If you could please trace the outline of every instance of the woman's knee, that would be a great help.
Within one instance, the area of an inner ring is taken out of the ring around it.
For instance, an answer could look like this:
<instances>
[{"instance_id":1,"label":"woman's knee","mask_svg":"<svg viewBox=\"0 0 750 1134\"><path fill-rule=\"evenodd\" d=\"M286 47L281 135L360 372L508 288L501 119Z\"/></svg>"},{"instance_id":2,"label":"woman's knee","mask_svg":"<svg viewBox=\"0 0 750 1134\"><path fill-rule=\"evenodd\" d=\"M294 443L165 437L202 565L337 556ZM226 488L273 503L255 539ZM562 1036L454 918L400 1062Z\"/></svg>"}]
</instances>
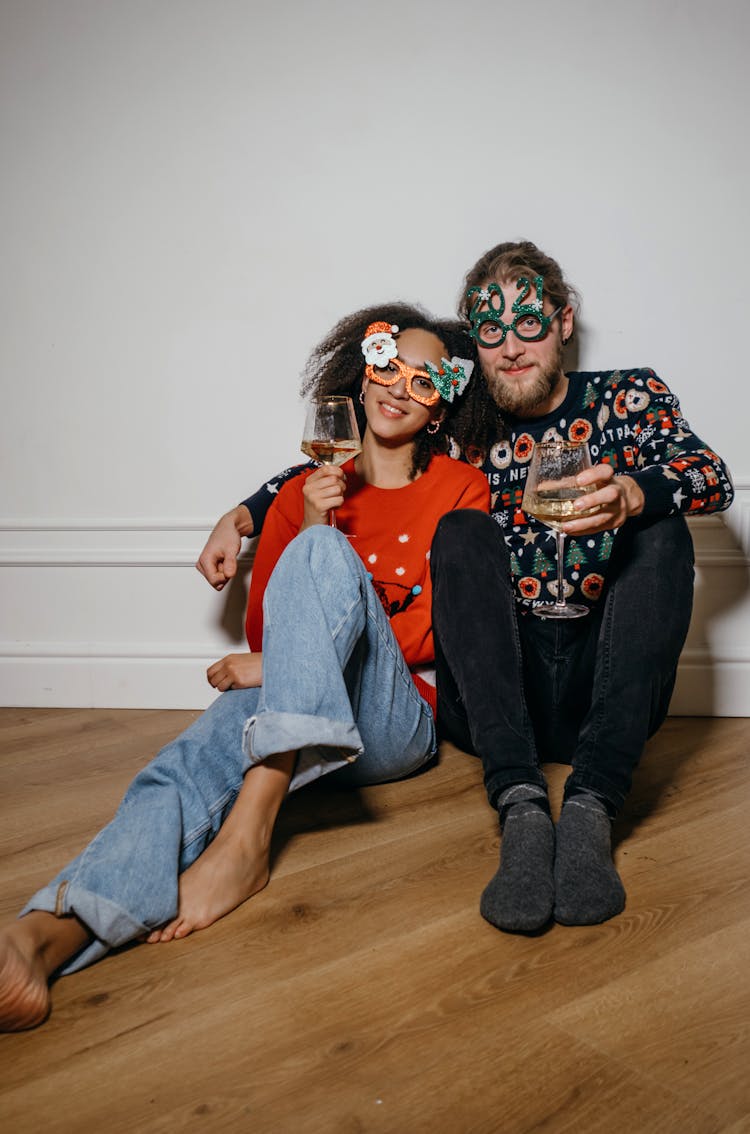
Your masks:
<instances>
[{"instance_id":1,"label":"woman's knee","mask_svg":"<svg viewBox=\"0 0 750 1134\"><path fill-rule=\"evenodd\" d=\"M297 622L290 625L290 611L296 611L309 622L316 612L325 611L325 622L330 627L336 625L356 608L366 606L369 583L364 566L345 536L336 530L320 525L303 531L286 547L271 576L263 600L266 627L283 625L292 633L298 628Z\"/></svg>"},{"instance_id":2,"label":"woman's knee","mask_svg":"<svg viewBox=\"0 0 750 1134\"><path fill-rule=\"evenodd\" d=\"M339 531L326 525L316 525L302 531L289 543L280 557L273 574L278 579L287 577L291 574L293 580L295 573L302 569L308 574L316 575L322 572L329 579L332 573L340 572L358 574L360 561L353 551L347 538Z\"/></svg>"}]
</instances>

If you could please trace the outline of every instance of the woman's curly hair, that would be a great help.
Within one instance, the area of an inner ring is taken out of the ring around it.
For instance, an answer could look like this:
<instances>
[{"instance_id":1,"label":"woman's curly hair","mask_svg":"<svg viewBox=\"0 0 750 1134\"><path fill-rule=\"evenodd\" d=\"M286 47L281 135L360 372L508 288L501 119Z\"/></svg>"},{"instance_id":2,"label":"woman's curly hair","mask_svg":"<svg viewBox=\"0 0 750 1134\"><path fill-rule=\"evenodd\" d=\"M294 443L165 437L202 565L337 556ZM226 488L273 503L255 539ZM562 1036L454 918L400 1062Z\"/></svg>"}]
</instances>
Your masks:
<instances>
[{"instance_id":1,"label":"woman's curly hair","mask_svg":"<svg viewBox=\"0 0 750 1134\"><path fill-rule=\"evenodd\" d=\"M439 432L429 434L425 426L415 437L411 480L426 469L433 455L448 452L452 440L474 460L488 448L498 431L498 414L481 372L467 322L451 319L437 319L418 306L400 301L363 308L341 319L311 353L303 371L301 393L305 397L339 394L352 397L360 431L364 432L366 421L363 407L359 400L365 371L365 361L361 347L367 327L372 323L381 321L397 325L400 331L416 328L435 334L445 346L445 356L449 359L454 356L472 360L475 364L472 376L463 394L452 403L441 402L445 415Z\"/></svg>"}]
</instances>

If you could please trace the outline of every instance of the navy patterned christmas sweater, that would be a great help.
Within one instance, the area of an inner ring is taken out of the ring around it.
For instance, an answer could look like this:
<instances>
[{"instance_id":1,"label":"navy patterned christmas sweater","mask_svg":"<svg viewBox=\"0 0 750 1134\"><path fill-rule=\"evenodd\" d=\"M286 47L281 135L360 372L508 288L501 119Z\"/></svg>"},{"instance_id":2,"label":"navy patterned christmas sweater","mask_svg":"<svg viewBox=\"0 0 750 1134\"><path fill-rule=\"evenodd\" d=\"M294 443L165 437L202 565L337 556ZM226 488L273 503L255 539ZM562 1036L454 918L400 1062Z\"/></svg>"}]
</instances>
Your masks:
<instances>
[{"instance_id":1,"label":"navy patterned christmas sweater","mask_svg":"<svg viewBox=\"0 0 750 1134\"><path fill-rule=\"evenodd\" d=\"M542 418L506 419L506 437L493 445L487 454L462 454L455 446L452 455L481 467L490 484L492 517L501 526L509 551L520 606L528 607L555 597L556 586L554 535L543 523L521 511L521 500L535 441L559 438L589 442L593 463L609 463L619 473L634 477L645 495L644 516L663 516L679 513L697 514L724 510L734 498L730 474L721 459L691 430L680 409L678 399L651 369L569 373L567 398L552 414ZM565 549L565 589L567 598L593 605L602 592L615 530L567 538ZM265 514L281 484L306 466L297 466L278 475L243 503L250 509L256 533L260 531Z\"/></svg>"}]
</instances>

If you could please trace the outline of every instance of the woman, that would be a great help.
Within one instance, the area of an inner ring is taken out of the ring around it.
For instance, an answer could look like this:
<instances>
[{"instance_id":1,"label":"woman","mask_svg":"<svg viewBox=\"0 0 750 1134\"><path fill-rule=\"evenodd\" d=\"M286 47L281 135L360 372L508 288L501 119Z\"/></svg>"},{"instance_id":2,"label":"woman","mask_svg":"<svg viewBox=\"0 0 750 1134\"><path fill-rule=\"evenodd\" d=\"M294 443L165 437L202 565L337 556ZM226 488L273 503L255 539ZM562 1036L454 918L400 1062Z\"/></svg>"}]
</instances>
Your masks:
<instances>
[{"instance_id":1,"label":"woman","mask_svg":"<svg viewBox=\"0 0 750 1134\"><path fill-rule=\"evenodd\" d=\"M262 888L268 882L270 841L275 819L287 792L326 772L349 784L371 784L408 775L429 760L435 749L429 551L439 516L456 507L489 508L487 481L479 471L446 456L445 428L472 410L461 398L473 365L450 354L462 335L456 324L436 322L414 307L398 304L360 311L340 322L311 356L304 389L309 394L351 394L365 427L361 454L342 468L319 467L285 485L268 517L254 567L246 626L252 653L229 655L208 669L209 682L223 694L183 735L166 747L133 781L115 816L84 851L28 903L17 922L0 935L0 1026L8 1030L34 1027L49 1011L48 981L54 972L71 973L130 940L164 942L206 927ZM340 531L327 526L329 509L338 508Z\"/></svg>"}]
</instances>

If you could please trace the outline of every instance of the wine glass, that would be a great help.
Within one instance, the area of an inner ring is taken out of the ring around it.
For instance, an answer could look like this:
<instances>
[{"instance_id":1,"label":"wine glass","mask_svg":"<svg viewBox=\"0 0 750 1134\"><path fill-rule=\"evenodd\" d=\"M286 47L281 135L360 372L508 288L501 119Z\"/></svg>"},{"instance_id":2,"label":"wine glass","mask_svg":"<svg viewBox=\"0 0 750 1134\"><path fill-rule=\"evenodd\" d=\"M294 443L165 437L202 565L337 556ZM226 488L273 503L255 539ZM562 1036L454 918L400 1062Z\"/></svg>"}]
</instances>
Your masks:
<instances>
[{"instance_id":1,"label":"wine glass","mask_svg":"<svg viewBox=\"0 0 750 1134\"><path fill-rule=\"evenodd\" d=\"M565 537L560 525L566 521L595 513L599 508L579 510L574 508L574 500L596 489L593 485L580 486L575 482L579 473L593 465L587 443L561 440L537 442L533 452L526 481L521 507L524 512L537 518L554 531L556 546L557 568L557 586L555 602L532 607L532 613L541 617L574 618L585 616L588 612L587 605L566 603L563 569Z\"/></svg>"},{"instance_id":2,"label":"wine glass","mask_svg":"<svg viewBox=\"0 0 750 1134\"><path fill-rule=\"evenodd\" d=\"M324 465L338 466L357 455L361 450L361 441L352 399L347 396L320 396L312 399L307 410L301 445L302 452L314 460ZM329 511L329 525L335 528L336 524L334 510Z\"/></svg>"}]
</instances>

